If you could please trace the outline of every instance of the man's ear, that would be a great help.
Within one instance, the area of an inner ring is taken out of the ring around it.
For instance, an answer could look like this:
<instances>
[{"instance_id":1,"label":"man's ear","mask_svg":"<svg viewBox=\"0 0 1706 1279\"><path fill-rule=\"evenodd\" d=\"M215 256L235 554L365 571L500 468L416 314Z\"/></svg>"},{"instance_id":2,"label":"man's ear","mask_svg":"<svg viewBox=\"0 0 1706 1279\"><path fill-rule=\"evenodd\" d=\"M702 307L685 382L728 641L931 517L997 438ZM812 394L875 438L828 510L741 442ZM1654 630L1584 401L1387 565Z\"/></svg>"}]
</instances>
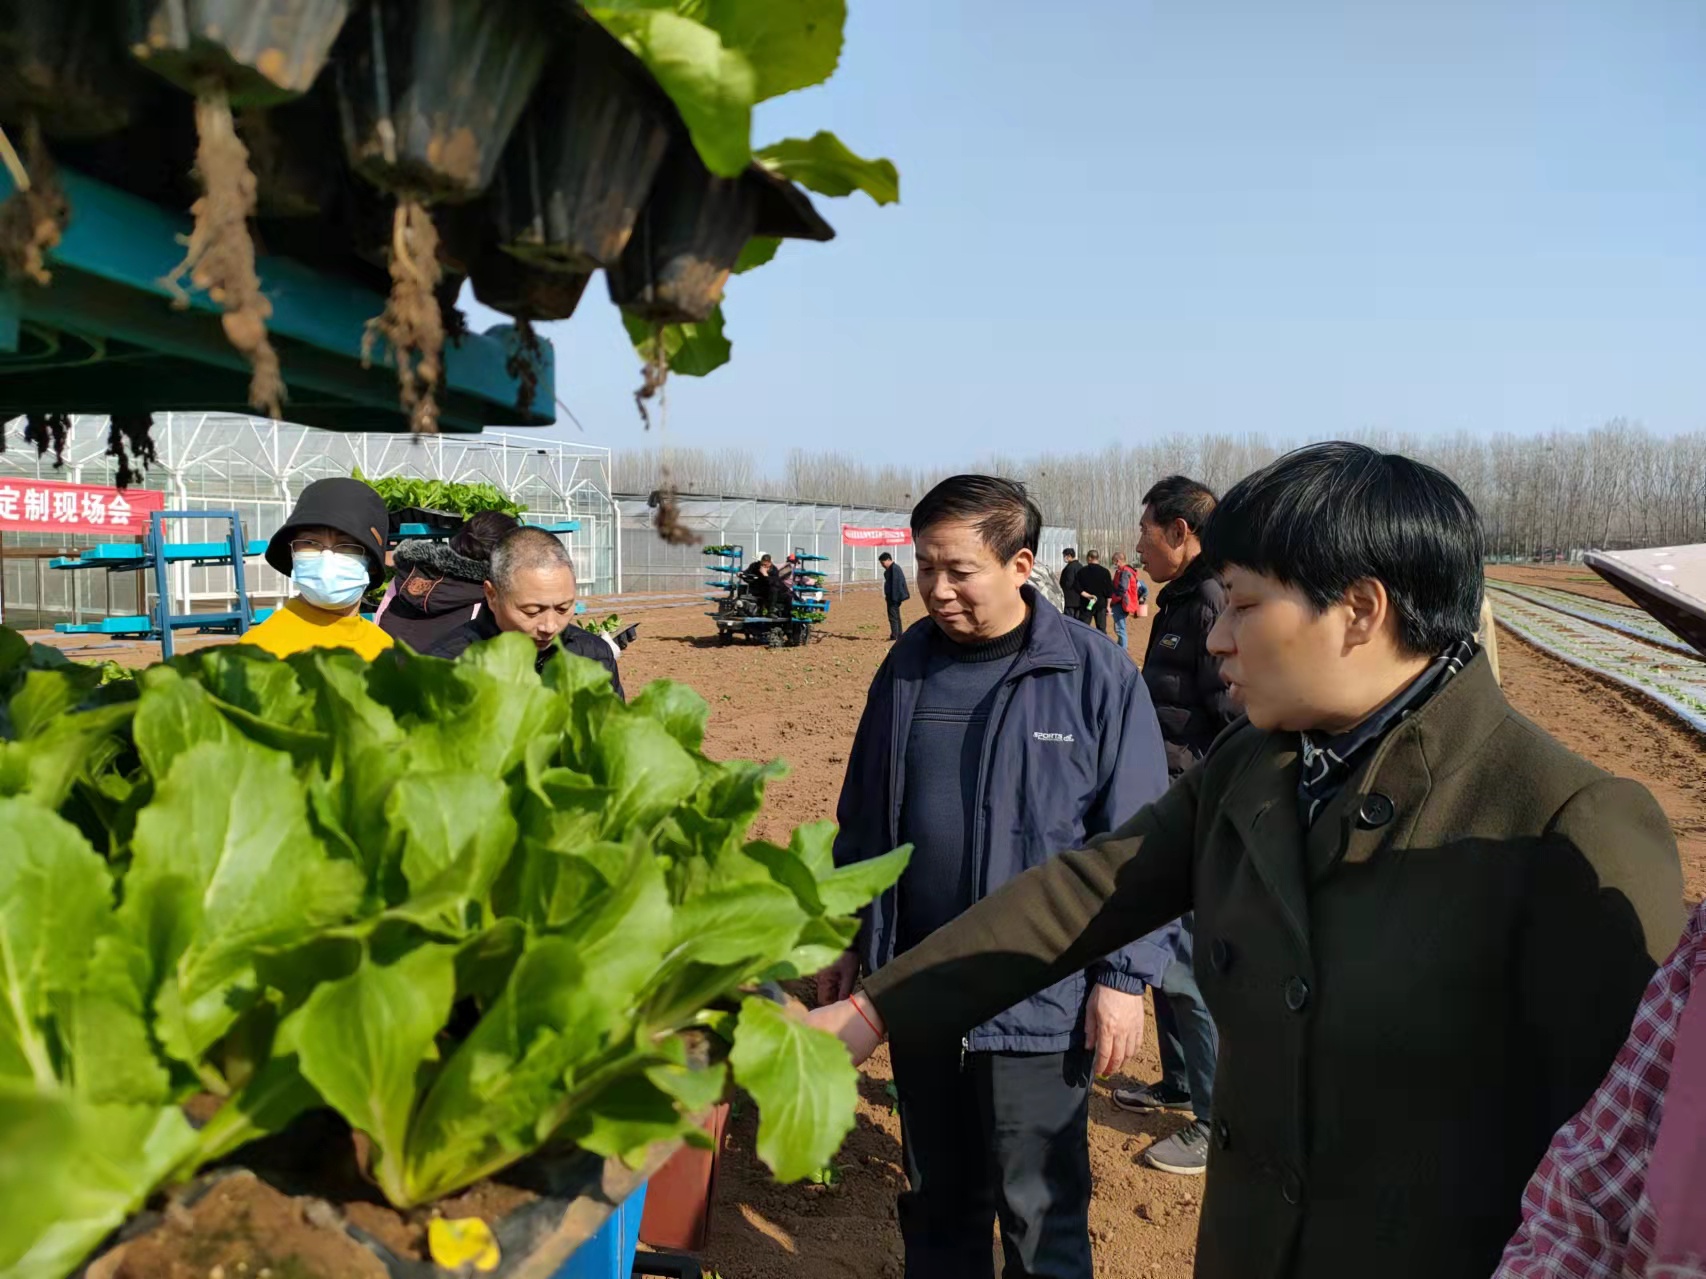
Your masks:
<instances>
[{"instance_id":1,"label":"man's ear","mask_svg":"<svg viewBox=\"0 0 1706 1279\"><path fill-rule=\"evenodd\" d=\"M1184 545L1187 539L1193 533L1184 517L1178 517L1169 522L1164 533L1169 546L1176 548Z\"/></svg>"},{"instance_id":2,"label":"man's ear","mask_svg":"<svg viewBox=\"0 0 1706 1279\"><path fill-rule=\"evenodd\" d=\"M1392 616L1391 600L1383 583L1375 578L1365 578L1351 584L1338 605L1348 612L1345 633L1346 647L1357 647L1371 643L1385 630Z\"/></svg>"},{"instance_id":3,"label":"man's ear","mask_svg":"<svg viewBox=\"0 0 1706 1279\"><path fill-rule=\"evenodd\" d=\"M483 583L483 591L488 609L495 610L495 606L497 595L495 588L492 582L488 580Z\"/></svg>"},{"instance_id":4,"label":"man's ear","mask_svg":"<svg viewBox=\"0 0 1706 1279\"><path fill-rule=\"evenodd\" d=\"M1033 574L1035 563L1034 553L1029 548L1021 548L1016 554L1011 564L1022 574L1022 580L1028 581Z\"/></svg>"}]
</instances>

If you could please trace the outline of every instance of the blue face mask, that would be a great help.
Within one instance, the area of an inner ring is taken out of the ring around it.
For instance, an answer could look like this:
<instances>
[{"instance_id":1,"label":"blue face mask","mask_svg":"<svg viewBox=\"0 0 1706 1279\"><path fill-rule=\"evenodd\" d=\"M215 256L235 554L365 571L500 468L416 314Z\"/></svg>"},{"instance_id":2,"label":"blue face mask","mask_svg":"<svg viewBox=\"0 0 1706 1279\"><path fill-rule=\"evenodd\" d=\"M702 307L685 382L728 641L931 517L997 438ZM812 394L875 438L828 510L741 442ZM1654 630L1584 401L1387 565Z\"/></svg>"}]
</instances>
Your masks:
<instances>
[{"instance_id":1,"label":"blue face mask","mask_svg":"<svg viewBox=\"0 0 1706 1279\"><path fill-rule=\"evenodd\" d=\"M294 555L292 563L292 580L305 600L311 605L330 610L346 608L360 599L369 588L370 576L366 558L333 551L324 551L312 556Z\"/></svg>"}]
</instances>

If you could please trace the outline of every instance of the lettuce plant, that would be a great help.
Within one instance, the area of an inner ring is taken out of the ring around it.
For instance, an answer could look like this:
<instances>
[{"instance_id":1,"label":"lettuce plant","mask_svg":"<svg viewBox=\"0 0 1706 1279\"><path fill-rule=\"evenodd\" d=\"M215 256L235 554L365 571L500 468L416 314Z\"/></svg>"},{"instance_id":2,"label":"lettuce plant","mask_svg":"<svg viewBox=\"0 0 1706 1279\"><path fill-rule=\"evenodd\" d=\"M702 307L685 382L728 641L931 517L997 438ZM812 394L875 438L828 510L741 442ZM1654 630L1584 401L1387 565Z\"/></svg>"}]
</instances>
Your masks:
<instances>
[{"instance_id":1,"label":"lettuce plant","mask_svg":"<svg viewBox=\"0 0 1706 1279\"><path fill-rule=\"evenodd\" d=\"M399 652L369 666L345 651L309 652L281 662L244 646L207 649L109 685L0 629L0 1202L0 1274L61 1277L154 1192L316 1108L331 1107L368 1139L370 1177L399 1208L435 1201L542 1150L576 1148L638 1164L654 1141L697 1138L696 1117L723 1095L730 1072L760 1107L759 1152L780 1179L800 1179L825 1165L853 1123L855 1072L841 1047L753 992L762 983L815 972L852 941L858 908L897 880L908 852L836 870L829 823L800 828L785 847L746 838L776 766L709 760L701 751L707 707L690 689L660 681L624 706L598 664L560 654L537 676L526 638L505 635L451 663ZM211 1119L193 1128L181 1105L197 1093L215 1102Z\"/></svg>"}]
</instances>

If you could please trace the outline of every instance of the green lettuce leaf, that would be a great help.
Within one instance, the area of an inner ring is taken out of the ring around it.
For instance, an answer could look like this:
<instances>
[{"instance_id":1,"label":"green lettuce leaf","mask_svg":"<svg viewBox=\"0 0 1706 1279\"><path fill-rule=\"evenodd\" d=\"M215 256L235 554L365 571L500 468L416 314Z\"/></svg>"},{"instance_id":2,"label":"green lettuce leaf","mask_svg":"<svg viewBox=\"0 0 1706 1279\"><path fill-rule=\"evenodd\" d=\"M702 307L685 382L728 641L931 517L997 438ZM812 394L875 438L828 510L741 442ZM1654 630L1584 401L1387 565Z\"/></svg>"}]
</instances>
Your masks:
<instances>
[{"instance_id":1,"label":"green lettuce leaf","mask_svg":"<svg viewBox=\"0 0 1706 1279\"><path fill-rule=\"evenodd\" d=\"M0 1075L32 1079L39 1087L52 1087L59 1079L49 1021L54 996L75 990L84 977L96 937L107 929L112 913L113 882L106 866L75 827L22 797L0 799L0 935Z\"/></svg>"},{"instance_id":2,"label":"green lettuce leaf","mask_svg":"<svg viewBox=\"0 0 1706 1279\"><path fill-rule=\"evenodd\" d=\"M820 131L808 139L788 138L757 151L757 160L774 172L820 194L839 198L861 190L879 205L894 203L900 199L898 172L891 161L884 159L866 159L851 151L832 133Z\"/></svg>"},{"instance_id":3,"label":"green lettuce leaf","mask_svg":"<svg viewBox=\"0 0 1706 1279\"><path fill-rule=\"evenodd\" d=\"M233 743L201 742L179 754L158 786L153 802L139 814L120 916L132 938L152 957L156 979L157 1036L170 1055L194 1068L258 993L253 961L259 948L287 946L351 915L362 898L361 876L353 864L333 860L310 827L304 793L287 756L241 740Z\"/></svg>"},{"instance_id":4,"label":"green lettuce leaf","mask_svg":"<svg viewBox=\"0 0 1706 1279\"><path fill-rule=\"evenodd\" d=\"M176 1107L92 1105L63 1092L41 1091L17 1081L0 1079L0 1204L0 1273L11 1279L60 1279L72 1272L98 1243L131 1216L194 1146L195 1134Z\"/></svg>"},{"instance_id":5,"label":"green lettuce leaf","mask_svg":"<svg viewBox=\"0 0 1706 1279\"><path fill-rule=\"evenodd\" d=\"M450 1011L454 990L454 947L427 944L386 965L368 961L349 978L319 987L293 1019L293 1037L303 1077L357 1130L369 1135L375 1146L374 1171L379 1184L393 1204L410 1206L419 1201L407 1177L408 1134L417 1092L417 1078Z\"/></svg>"},{"instance_id":6,"label":"green lettuce leaf","mask_svg":"<svg viewBox=\"0 0 1706 1279\"><path fill-rule=\"evenodd\" d=\"M832 77L840 58L846 15L845 0L717 0L703 0L704 21L717 33L724 45L743 54L752 67L756 78L756 102L822 83Z\"/></svg>"},{"instance_id":7,"label":"green lettuce leaf","mask_svg":"<svg viewBox=\"0 0 1706 1279\"><path fill-rule=\"evenodd\" d=\"M725 44L714 29L679 13L643 5L606 3L586 5L586 12L641 60L679 111L698 154L710 171L724 177L738 176L750 161L751 112L759 96L759 78L747 56Z\"/></svg>"},{"instance_id":8,"label":"green lettuce leaf","mask_svg":"<svg viewBox=\"0 0 1706 1279\"><path fill-rule=\"evenodd\" d=\"M824 1166L839 1147L854 1123L857 1073L844 1045L836 1037L806 1026L769 1001L758 998L743 999L729 1059L738 1083L752 1096L760 1112L756 1151L780 1181L798 1181Z\"/></svg>"},{"instance_id":9,"label":"green lettuce leaf","mask_svg":"<svg viewBox=\"0 0 1706 1279\"><path fill-rule=\"evenodd\" d=\"M732 355L732 342L725 336L723 311L720 303L703 322L657 325L626 313L622 315L623 324L638 355L649 364L660 357L670 372L684 376L703 377L728 363Z\"/></svg>"}]
</instances>

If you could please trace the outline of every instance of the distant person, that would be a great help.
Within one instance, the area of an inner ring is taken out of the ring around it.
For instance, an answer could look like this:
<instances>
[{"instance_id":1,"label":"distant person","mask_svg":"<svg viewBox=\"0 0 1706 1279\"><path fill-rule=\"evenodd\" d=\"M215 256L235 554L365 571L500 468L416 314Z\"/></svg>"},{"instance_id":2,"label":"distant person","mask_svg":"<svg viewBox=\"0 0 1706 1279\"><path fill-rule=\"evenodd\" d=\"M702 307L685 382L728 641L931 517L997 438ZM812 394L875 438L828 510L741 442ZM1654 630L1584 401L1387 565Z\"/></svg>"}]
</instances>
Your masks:
<instances>
[{"instance_id":1,"label":"distant person","mask_svg":"<svg viewBox=\"0 0 1706 1279\"><path fill-rule=\"evenodd\" d=\"M1210 650L1209 636L1227 604L1224 589L1202 558L1201 531L1216 507L1215 495L1207 486L1182 476L1170 476L1153 485L1143 498L1137 549L1149 576L1160 585L1142 668L1166 746L1170 781L1176 782L1206 755L1213 743L1242 713L1223 679L1221 659ZM1188 914L1149 935L1146 940L1163 956L1163 976L1154 999L1162 1078L1156 1083L1113 1091L1114 1105L1131 1112L1169 1111L1192 1114L1194 1123L1145 1149L1141 1159L1150 1166L1176 1175L1201 1176L1208 1164L1219 1036L1195 976L1194 917Z\"/></svg>"},{"instance_id":2,"label":"distant person","mask_svg":"<svg viewBox=\"0 0 1706 1279\"><path fill-rule=\"evenodd\" d=\"M1112 574L1100 561L1099 552L1089 549L1076 580L1076 587L1082 601L1081 618L1104 633L1108 633L1108 611L1114 588Z\"/></svg>"},{"instance_id":3,"label":"distant person","mask_svg":"<svg viewBox=\"0 0 1706 1279\"><path fill-rule=\"evenodd\" d=\"M1472 1279L1491 1275L1517 1226L1524 1186L1559 1127L1594 1094L1619 1051L1656 964L1674 948L1682 923L1682 877L1675 836L1663 811L1643 786L1591 767L1509 706L1472 638L1478 622L1484 545L1480 519L1462 489L1433 467L1350 443L1323 443L1289 453L1233 486L1202 530L1202 555L1229 597L1208 641L1248 715L1160 798L1111 835L1044 859L872 974L848 1001L812 1011L808 1023L838 1034L859 1063L889 1034L892 1059L956 1050L967 1028L1190 910L1197 912L1197 971L1222 1038L1210 1157L1194 1262L1197 1279Z\"/></svg>"},{"instance_id":4,"label":"distant person","mask_svg":"<svg viewBox=\"0 0 1706 1279\"><path fill-rule=\"evenodd\" d=\"M1078 562L1074 547L1066 547L1063 552L1064 563L1058 578L1063 600L1063 611L1068 618L1083 619L1083 601L1077 587L1077 580L1083 566Z\"/></svg>"},{"instance_id":5,"label":"distant person","mask_svg":"<svg viewBox=\"0 0 1706 1279\"><path fill-rule=\"evenodd\" d=\"M250 628L239 640L279 657L318 648L351 648L369 661L393 645L392 637L359 614L363 597L382 580L389 516L384 501L372 487L355 478L333 477L314 481L305 487L285 523L272 536L264 553L267 564L289 578L296 592L264 621Z\"/></svg>"},{"instance_id":6,"label":"distant person","mask_svg":"<svg viewBox=\"0 0 1706 1279\"><path fill-rule=\"evenodd\" d=\"M911 512L918 591L931 622L908 629L876 672L851 751L839 804L834 863L846 867L911 842L916 850L898 886L865 909L857 947L817 978L824 1002L845 998L861 969L876 970L1048 855L1063 832L1088 839L1160 794L1166 782L1161 744L1144 687L1132 663L1065 619L1030 584L1042 515L1018 483L968 474L942 481ZM902 1043L892 1057L908 1188L897 1204L907 1279L947 1279L992 1274L991 1232L998 1219L1008 1278L1090 1279L1088 1110L1091 1078L1131 1056L1142 1034L1144 980L1128 951L1091 956L1041 989L988 1012L975 1026L915 1053Z\"/></svg>"},{"instance_id":7,"label":"distant person","mask_svg":"<svg viewBox=\"0 0 1706 1279\"><path fill-rule=\"evenodd\" d=\"M1114 589L1110 607L1116 641L1122 649L1128 649L1128 617L1140 615L1147 597L1147 587L1137 569L1128 562L1123 551L1116 551L1113 556L1113 577Z\"/></svg>"},{"instance_id":8,"label":"distant person","mask_svg":"<svg viewBox=\"0 0 1706 1279\"><path fill-rule=\"evenodd\" d=\"M541 671L557 649L598 662L608 671L617 697L624 697L613 646L572 623L578 588L572 558L556 536L542 529L525 525L507 534L492 551L484 593L487 606L472 619L446 635L429 652L430 657L455 658L474 644L510 631L527 635L537 648L536 669Z\"/></svg>"},{"instance_id":9,"label":"distant person","mask_svg":"<svg viewBox=\"0 0 1706 1279\"><path fill-rule=\"evenodd\" d=\"M879 555L879 562L883 570L883 591L891 633L891 642L900 640L903 633L901 618L901 604L910 598L907 580L903 570L887 551Z\"/></svg>"},{"instance_id":10,"label":"distant person","mask_svg":"<svg viewBox=\"0 0 1706 1279\"><path fill-rule=\"evenodd\" d=\"M505 512L487 511L473 514L446 543L422 539L403 541L393 552L393 583L375 616L376 623L396 640L423 654L447 634L475 617L486 606L484 590L491 552L503 537L520 526L520 521Z\"/></svg>"}]
</instances>

